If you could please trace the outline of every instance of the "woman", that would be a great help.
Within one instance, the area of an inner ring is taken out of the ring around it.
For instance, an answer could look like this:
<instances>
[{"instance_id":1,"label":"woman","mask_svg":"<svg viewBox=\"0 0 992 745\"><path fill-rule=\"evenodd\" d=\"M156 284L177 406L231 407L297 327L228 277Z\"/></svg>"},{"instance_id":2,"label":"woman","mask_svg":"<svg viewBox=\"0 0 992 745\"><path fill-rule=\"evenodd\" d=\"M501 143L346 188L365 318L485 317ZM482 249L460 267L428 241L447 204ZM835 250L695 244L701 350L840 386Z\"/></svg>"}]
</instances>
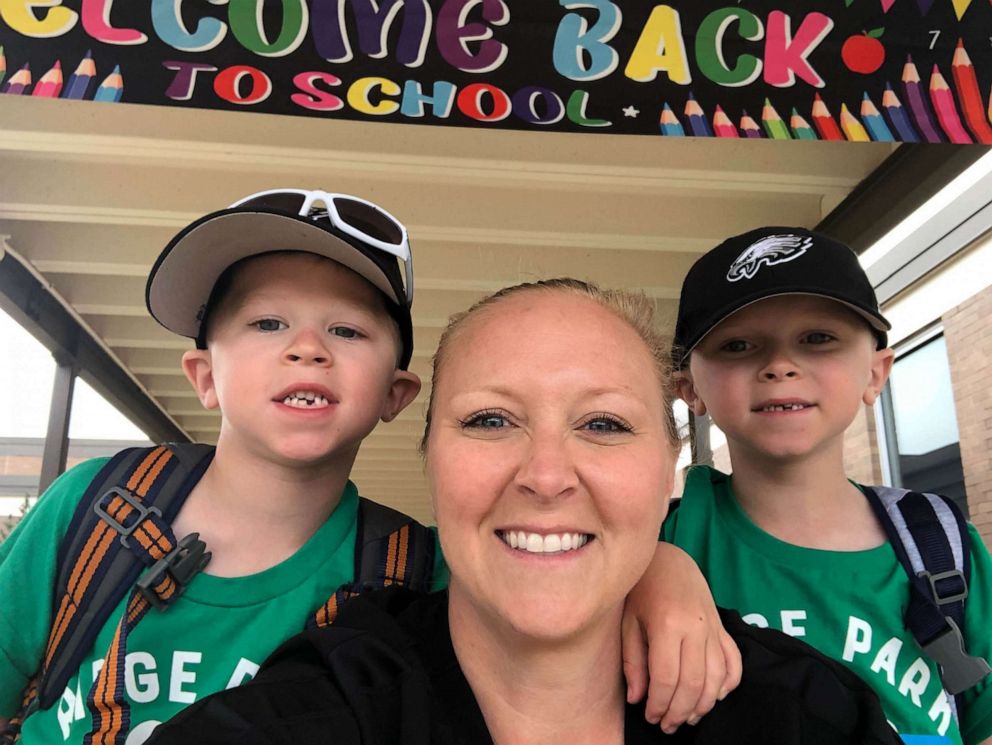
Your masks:
<instances>
[{"instance_id":1,"label":"woman","mask_svg":"<svg viewBox=\"0 0 992 745\"><path fill-rule=\"evenodd\" d=\"M198 703L159 730L150 742L511 743L651 743L663 740L704 743L898 743L869 689L857 678L804 645L779 633L749 628L730 612L723 619L745 654L744 682L699 723L669 736L644 721L642 707L625 703L620 642L622 602L650 562L671 491L678 440L672 414L667 347L653 329L650 301L569 280L555 280L505 289L451 320L436 354L424 449L440 539L452 574L448 592L420 597L397 588L360 596L343 606L335 626L299 636L275 654L252 683Z\"/></svg>"}]
</instances>

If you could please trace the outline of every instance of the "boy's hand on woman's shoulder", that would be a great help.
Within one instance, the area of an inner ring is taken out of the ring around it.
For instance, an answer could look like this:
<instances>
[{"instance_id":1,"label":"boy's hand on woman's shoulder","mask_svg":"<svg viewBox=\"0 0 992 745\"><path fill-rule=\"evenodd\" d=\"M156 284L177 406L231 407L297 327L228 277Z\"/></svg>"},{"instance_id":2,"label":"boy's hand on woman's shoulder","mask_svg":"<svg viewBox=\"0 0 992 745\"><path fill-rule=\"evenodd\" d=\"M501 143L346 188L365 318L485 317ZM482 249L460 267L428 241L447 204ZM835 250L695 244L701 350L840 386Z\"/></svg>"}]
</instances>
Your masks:
<instances>
[{"instance_id":1,"label":"boy's hand on woman's shoulder","mask_svg":"<svg viewBox=\"0 0 992 745\"><path fill-rule=\"evenodd\" d=\"M691 557L677 546L660 542L646 572L627 598L622 625L623 664L628 688L627 699L631 702L642 700L647 693L645 716L651 723L659 723L664 731L670 733L683 723L694 724L740 683L742 668L740 652L722 624L705 578Z\"/></svg>"}]
</instances>

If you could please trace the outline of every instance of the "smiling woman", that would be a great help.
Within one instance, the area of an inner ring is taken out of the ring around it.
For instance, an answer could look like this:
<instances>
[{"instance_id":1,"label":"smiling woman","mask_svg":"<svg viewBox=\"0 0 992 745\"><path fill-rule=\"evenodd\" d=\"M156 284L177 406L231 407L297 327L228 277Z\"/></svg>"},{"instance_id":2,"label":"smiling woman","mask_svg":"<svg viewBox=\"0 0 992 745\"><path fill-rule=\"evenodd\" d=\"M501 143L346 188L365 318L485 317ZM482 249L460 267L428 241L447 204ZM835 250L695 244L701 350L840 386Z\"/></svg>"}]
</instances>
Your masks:
<instances>
[{"instance_id":1,"label":"smiling woman","mask_svg":"<svg viewBox=\"0 0 992 745\"><path fill-rule=\"evenodd\" d=\"M398 588L363 594L343 605L333 626L304 633L278 650L250 684L204 699L155 731L151 743L453 743L741 743L826 745L898 743L871 691L857 677L800 642L773 631L748 627L731 611L720 615L744 654L744 682L695 726L667 734L644 720L644 705L625 702L620 631L624 600L651 561L672 488L676 446L668 347L654 330L650 300L566 279L516 286L484 300L449 323L437 351L424 447L440 538L451 573L448 591L423 596Z\"/></svg>"}]
</instances>

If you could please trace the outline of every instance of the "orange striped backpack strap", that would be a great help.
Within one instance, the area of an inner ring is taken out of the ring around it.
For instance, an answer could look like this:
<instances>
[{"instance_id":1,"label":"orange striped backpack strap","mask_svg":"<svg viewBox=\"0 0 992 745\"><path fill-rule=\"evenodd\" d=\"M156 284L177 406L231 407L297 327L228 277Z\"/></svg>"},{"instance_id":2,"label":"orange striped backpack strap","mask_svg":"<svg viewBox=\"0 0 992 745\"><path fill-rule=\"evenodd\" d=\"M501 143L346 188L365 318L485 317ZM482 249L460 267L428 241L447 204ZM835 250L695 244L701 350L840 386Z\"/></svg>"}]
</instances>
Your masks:
<instances>
[{"instance_id":1,"label":"orange striped backpack strap","mask_svg":"<svg viewBox=\"0 0 992 745\"><path fill-rule=\"evenodd\" d=\"M54 587L52 628L38 674L25 691L22 707L0 739L0 743L17 742L21 722L35 710L53 706L95 642L97 635L123 597L130 591L131 596L100 675L88 697L96 731L108 731L96 742L122 741L127 731L127 706L123 699L124 656L127 634L150 607L169 605L197 571L204 567L210 556L195 533L178 542L169 526L212 458L214 448L202 445L174 444L149 448L130 448L115 455L92 481L77 508L58 553L58 577Z\"/></svg>"},{"instance_id":2,"label":"orange striped backpack strap","mask_svg":"<svg viewBox=\"0 0 992 745\"><path fill-rule=\"evenodd\" d=\"M367 499L360 497L356 532L355 555L355 577L353 581L340 587L315 613L307 622L308 627L330 625L336 617L339 606L348 599L364 591L379 589L396 584L424 593L430 590L434 571L435 537L433 531L400 512Z\"/></svg>"}]
</instances>

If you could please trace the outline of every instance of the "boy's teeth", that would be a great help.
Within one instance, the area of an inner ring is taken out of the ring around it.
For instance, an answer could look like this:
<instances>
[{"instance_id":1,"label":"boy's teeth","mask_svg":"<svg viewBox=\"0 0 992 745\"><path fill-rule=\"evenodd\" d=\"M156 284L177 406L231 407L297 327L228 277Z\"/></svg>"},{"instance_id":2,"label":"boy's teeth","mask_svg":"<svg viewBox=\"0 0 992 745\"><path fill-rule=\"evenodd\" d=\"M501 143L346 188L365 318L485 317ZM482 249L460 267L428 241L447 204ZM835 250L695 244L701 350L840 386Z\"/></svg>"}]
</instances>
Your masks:
<instances>
[{"instance_id":1,"label":"boy's teeth","mask_svg":"<svg viewBox=\"0 0 992 745\"><path fill-rule=\"evenodd\" d=\"M589 535L578 533L568 533L543 535L535 533L529 533L522 531L498 531L499 537L512 548L532 553L559 553L579 549L589 541Z\"/></svg>"},{"instance_id":2,"label":"boy's teeth","mask_svg":"<svg viewBox=\"0 0 992 745\"><path fill-rule=\"evenodd\" d=\"M329 405L328 401L323 395L310 391L298 391L288 395L282 401L286 405L298 408L322 408Z\"/></svg>"},{"instance_id":3,"label":"boy's teeth","mask_svg":"<svg viewBox=\"0 0 992 745\"><path fill-rule=\"evenodd\" d=\"M771 405L764 407L761 411L776 411L799 410L809 407L805 404L800 404Z\"/></svg>"}]
</instances>

